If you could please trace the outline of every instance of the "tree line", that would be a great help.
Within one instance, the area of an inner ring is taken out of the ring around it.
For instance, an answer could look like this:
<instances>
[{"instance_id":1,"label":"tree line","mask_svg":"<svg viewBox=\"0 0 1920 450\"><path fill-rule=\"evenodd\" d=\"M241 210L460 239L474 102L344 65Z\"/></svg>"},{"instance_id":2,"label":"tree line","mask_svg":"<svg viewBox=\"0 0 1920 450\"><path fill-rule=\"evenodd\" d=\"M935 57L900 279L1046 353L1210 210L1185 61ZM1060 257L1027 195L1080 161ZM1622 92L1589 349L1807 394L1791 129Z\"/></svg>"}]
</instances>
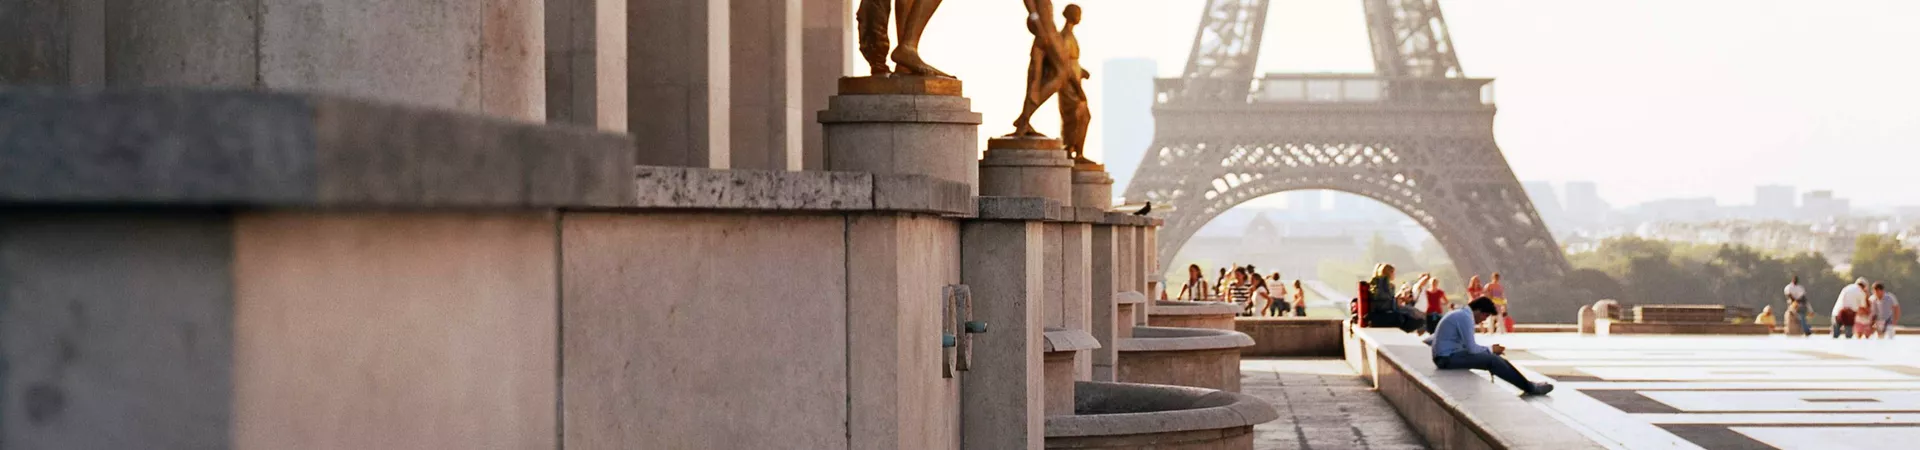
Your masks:
<instances>
[{"instance_id":1,"label":"tree line","mask_svg":"<svg viewBox=\"0 0 1920 450\"><path fill-rule=\"evenodd\" d=\"M1517 303L1513 309L1517 321L1563 323L1574 321L1577 308L1600 299L1614 299L1629 305L1654 304L1713 304L1746 307L1756 311L1771 305L1777 314L1785 309L1783 288L1793 276L1799 276L1818 322L1826 321L1840 289L1858 277L1885 284L1894 295L1920 300L1920 253L1901 244L1897 237L1886 235L1863 235L1857 238L1848 270L1839 272L1819 253L1772 254L1739 244L1694 244L1629 237L1607 238L1595 251L1568 255L1574 270L1561 280L1516 280L1508 292ZM1904 325L1920 324L1914 313L1901 318Z\"/></svg>"}]
</instances>

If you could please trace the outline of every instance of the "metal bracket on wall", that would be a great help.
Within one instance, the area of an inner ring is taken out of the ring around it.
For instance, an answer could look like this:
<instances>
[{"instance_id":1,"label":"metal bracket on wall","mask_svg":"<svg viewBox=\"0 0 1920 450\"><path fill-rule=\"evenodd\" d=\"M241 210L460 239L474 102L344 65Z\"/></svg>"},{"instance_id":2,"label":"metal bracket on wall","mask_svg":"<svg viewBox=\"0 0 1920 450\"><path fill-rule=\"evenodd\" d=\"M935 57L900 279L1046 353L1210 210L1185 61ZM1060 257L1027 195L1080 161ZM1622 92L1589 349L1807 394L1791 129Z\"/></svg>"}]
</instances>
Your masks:
<instances>
[{"instance_id":1,"label":"metal bracket on wall","mask_svg":"<svg viewBox=\"0 0 1920 450\"><path fill-rule=\"evenodd\" d=\"M974 323L973 318L970 287L963 284L948 285L945 290L946 307L951 312L943 323L943 329L955 337L956 342L950 359L956 371L969 371L971 366L972 335L985 330L975 331L969 326Z\"/></svg>"},{"instance_id":2,"label":"metal bracket on wall","mask_svg":"<svg viewBox=\"0 0 1920 450\"><path fill-rule=\"evenodd\" d=\"M942 372L943 378L953 378L955 370L955 357L959 338L957 312L957 304L955 300L956 285L949 285L944 287L941 297L942 311Z\"/></svg>"}]
</instances>

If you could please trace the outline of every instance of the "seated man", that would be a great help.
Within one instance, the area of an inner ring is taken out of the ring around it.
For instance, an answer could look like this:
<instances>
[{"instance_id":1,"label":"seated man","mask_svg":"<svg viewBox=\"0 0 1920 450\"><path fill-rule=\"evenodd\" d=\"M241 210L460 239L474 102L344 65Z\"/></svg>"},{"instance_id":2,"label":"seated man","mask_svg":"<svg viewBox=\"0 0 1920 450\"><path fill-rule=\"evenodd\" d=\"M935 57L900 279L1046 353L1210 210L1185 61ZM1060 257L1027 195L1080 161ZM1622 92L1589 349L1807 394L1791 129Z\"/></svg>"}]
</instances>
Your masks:
<instances>
[{"instance_id":1,"label":"seated man","mask_svg":"<svg viewBox=\"0 0 1920 450\"><path fill-rule=\"evenodd\" d=\"M1498 310L1493 301L1485 296L1472 300L1468 305L1468 309L1451 311L1441 318L1434 333L1425 340L1431 345L1434 363L1439 369L1448 370L1476 369L1489 371L1497 377L1519 388L1527 395L1544 395L1553 390L1552 384L1530 382L1509 362L1502 357L1505 348L1496 344L1490 348L1478 345L1474 338L1474 326L1497 314Z\"/></svg>"}]
</instances>

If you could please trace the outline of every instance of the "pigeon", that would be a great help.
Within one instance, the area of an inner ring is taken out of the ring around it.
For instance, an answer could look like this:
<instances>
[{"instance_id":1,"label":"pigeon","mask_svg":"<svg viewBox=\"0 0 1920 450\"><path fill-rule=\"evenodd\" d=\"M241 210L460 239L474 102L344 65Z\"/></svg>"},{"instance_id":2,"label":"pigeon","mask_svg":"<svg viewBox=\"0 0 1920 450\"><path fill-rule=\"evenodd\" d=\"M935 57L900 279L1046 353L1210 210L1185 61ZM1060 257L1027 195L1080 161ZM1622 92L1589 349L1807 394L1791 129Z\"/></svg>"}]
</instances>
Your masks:
<instances>
[{"instance_id":1,"label":"pigeon","mask_svg":"<svg viewBox=\"0 0 1920 450\"><path fill-rule=\"evenodd\" d=\"M1151 202L1147 201L1140 209L1132 213L1133 215L1140 216L1146 216L1151 212L1152 206Z\"/></svg>"}]
</instances>

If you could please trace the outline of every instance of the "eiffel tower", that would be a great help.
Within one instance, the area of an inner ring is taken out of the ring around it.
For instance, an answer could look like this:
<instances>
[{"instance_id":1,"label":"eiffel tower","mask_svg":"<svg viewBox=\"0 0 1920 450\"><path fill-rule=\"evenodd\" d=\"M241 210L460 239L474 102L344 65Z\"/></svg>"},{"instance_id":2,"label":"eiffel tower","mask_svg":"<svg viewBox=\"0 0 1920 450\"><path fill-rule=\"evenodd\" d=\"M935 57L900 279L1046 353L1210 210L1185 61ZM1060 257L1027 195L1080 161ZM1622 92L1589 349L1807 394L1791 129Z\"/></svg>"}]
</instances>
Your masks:
<instances>
[{"instance_id":1,"label":"eiffel tower","mask_svg":"<svg viewBox=\"0 0 1920 450\"><path fill-rule=\"evenodd\" d=\"M1494 141L1491 79L1464 76L1437 0L1363 0L1376 74L1272 74L1256 77L1254 72L1270 0L1208 0L1182 77L1155 80L1155 138L1124 195L1129 202L1151 201L1167 218L1158 238L1161 267L1168 267L1177 251L1207 222L1238 204L1273 193L1307 189L1336 190L1371 198L1401 211L1432 232L1462 274L1500 273L1517 282L1558 278L1570 270L1564 254L1547 229Z\"/></svg>"}]
</instances>

